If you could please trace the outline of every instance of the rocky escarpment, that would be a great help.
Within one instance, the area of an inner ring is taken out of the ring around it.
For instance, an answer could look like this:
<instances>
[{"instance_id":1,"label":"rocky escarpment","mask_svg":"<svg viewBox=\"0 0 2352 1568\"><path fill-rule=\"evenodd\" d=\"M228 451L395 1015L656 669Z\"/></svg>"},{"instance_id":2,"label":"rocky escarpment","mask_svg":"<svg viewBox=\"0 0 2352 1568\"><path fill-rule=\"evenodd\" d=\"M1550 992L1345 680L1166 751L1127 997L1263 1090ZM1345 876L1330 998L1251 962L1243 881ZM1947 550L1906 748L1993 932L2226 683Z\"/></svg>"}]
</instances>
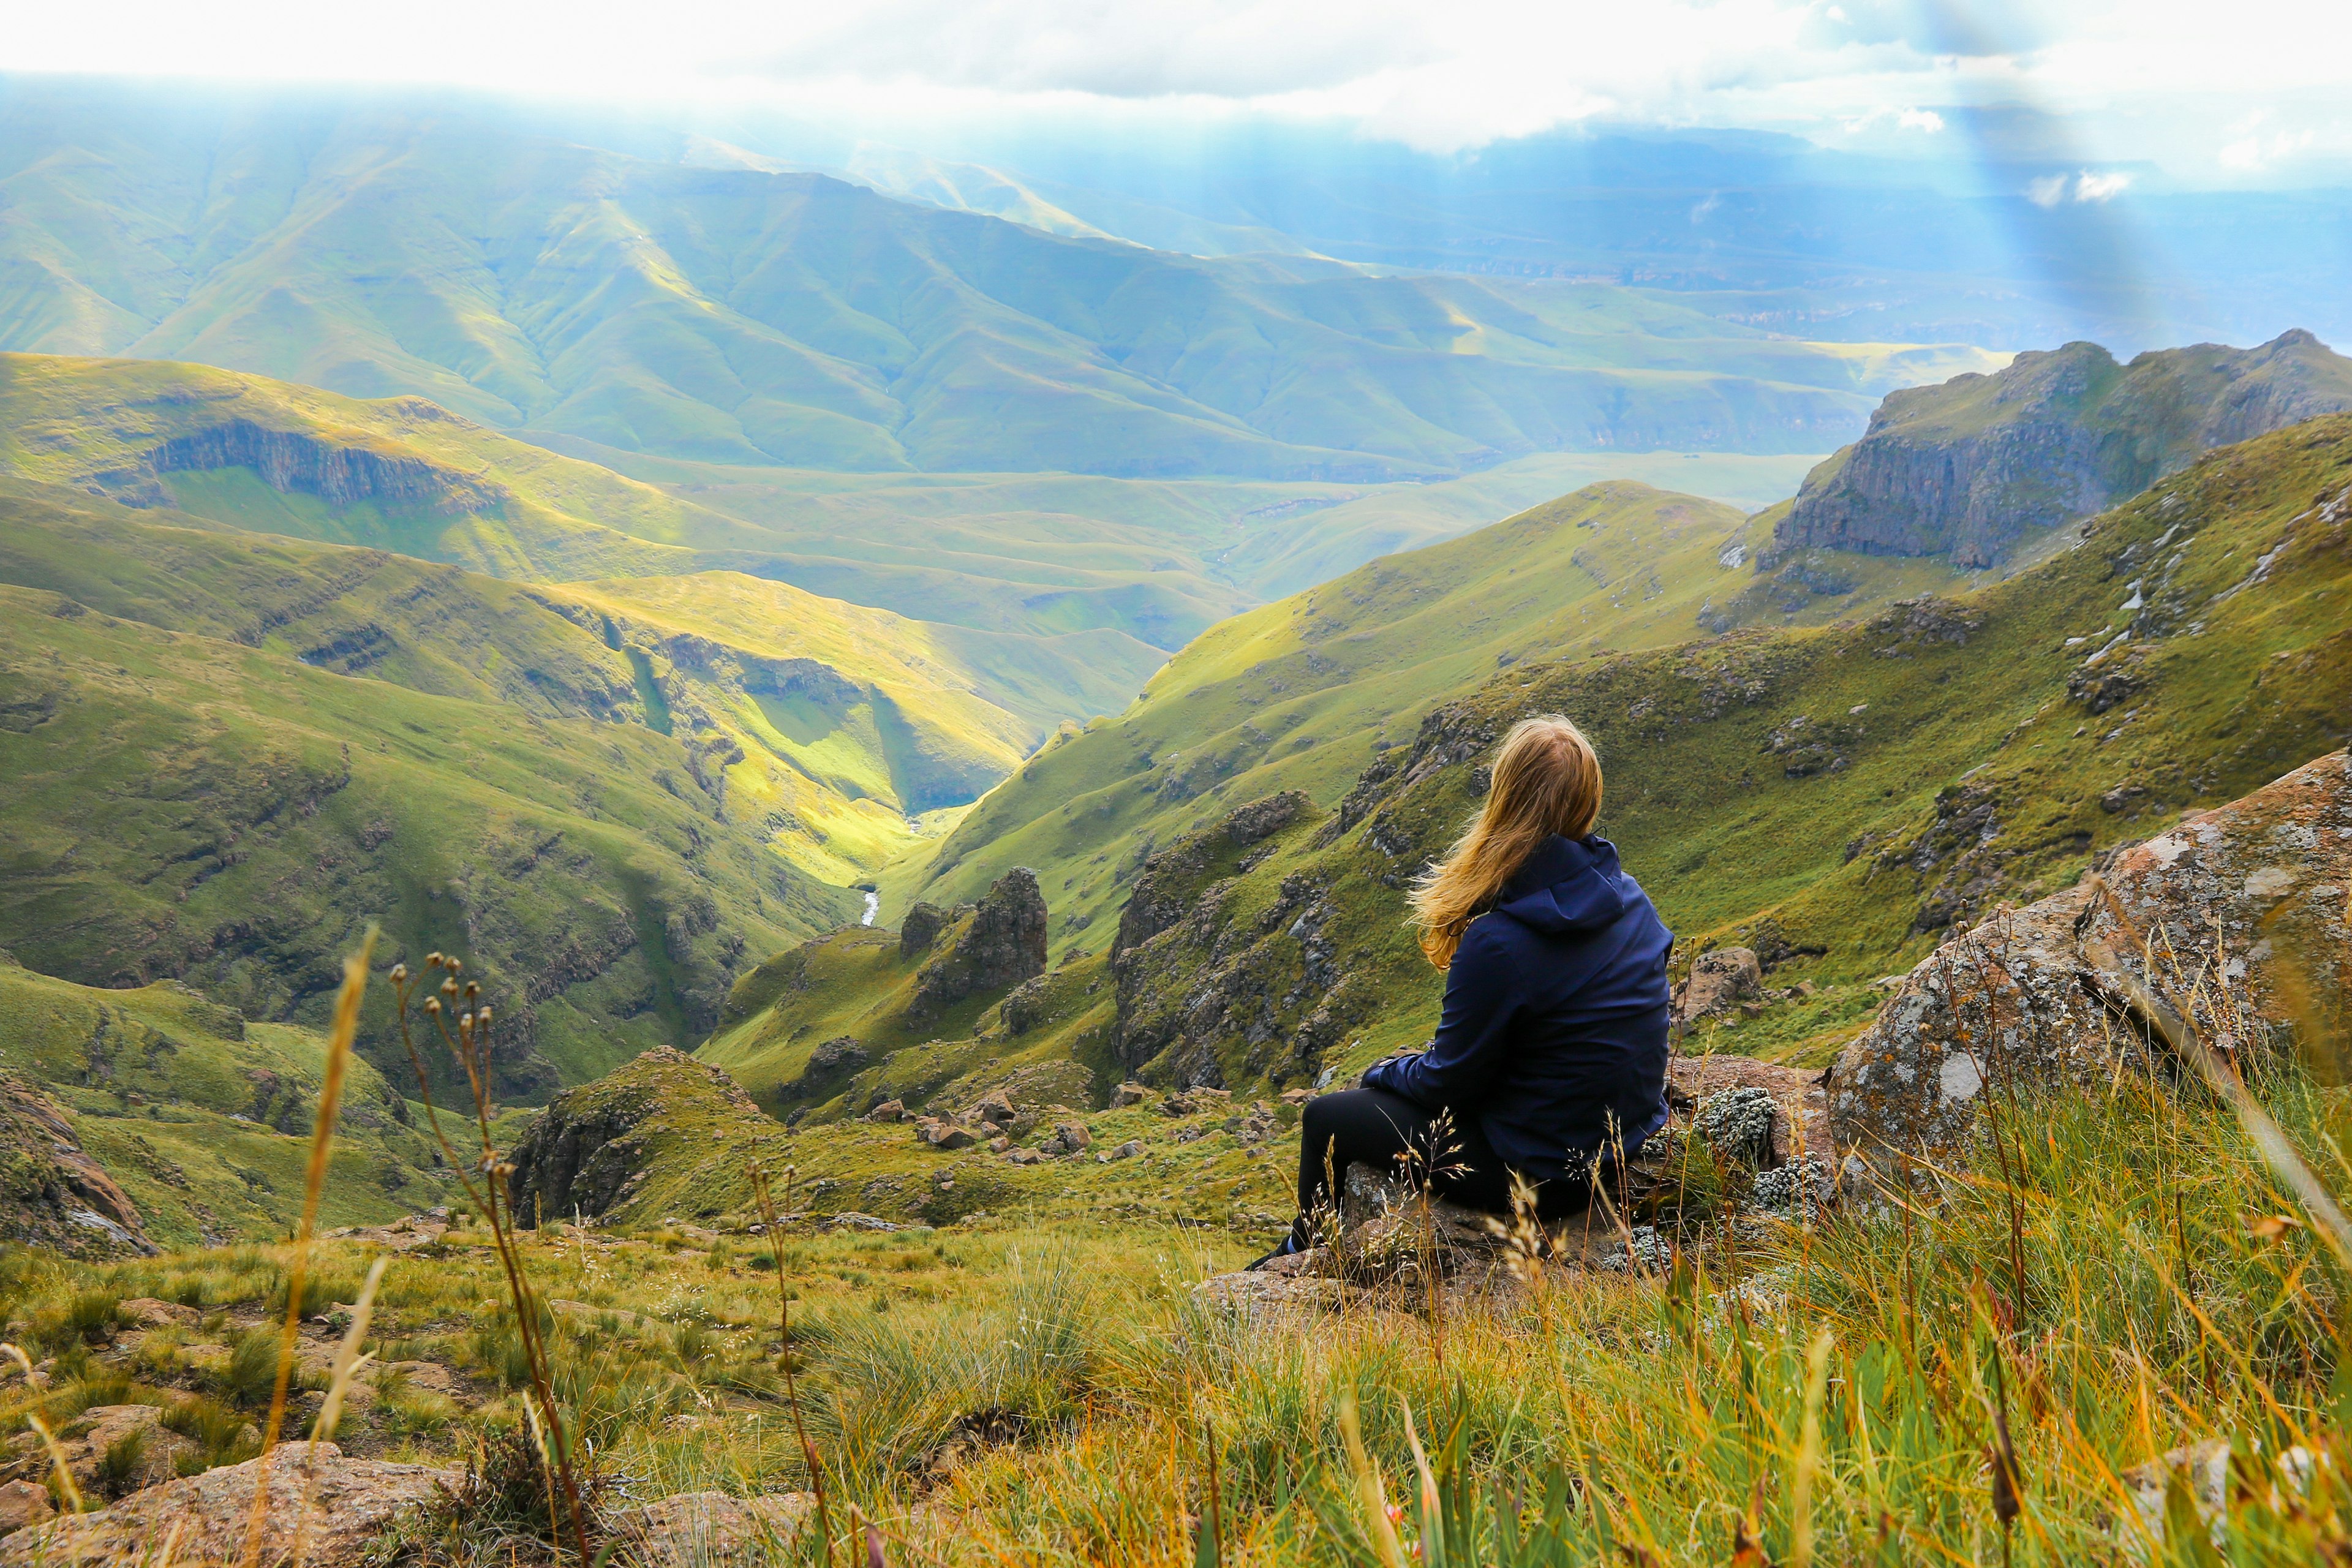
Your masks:
<instances>
[{"instance_id":1,"label":"rocky escarpment","mask_svg":"<svg viewBox=\"0 0 2352 1568\"><path fill-rule=\"evenodd\" d=\"M49 1247L77 1258L107 1258L155 1253L158 1249L146 1237L138 1208L101 1165L82 1149L64 1114L39 1089L14 1076L0 1076L0 1239Z\"/></svg>"},{"instance_id":2,"label":"rocky escarpment","mask_svg":"<svg viewBox=\"0 0 2352 1568\"><path fill-rule=\"evenodd\" d=\"M170 438L147 455L145 467L155 475L248 467L278 492L312 495L339 507L366 501L457 514L493 510L507 499L499 487L463 472L415 457L375 450L355 431L350 440L331 440L303 431L272 428L244 418L233 420Z\"/></svg>"},{"instance_id":3,"label":"rocky escarpment","mask_svg":"<svg viewBox=\"0 0 2352 1568\"><path fill-rule=\"evenodd\" d=\"M1882 1163L1909 1153L1941 1154L1965 1145L1989 1088L2007 1083L2107 1086L2122 1068L2183 1071L2198 1040L2227 1060L2266 1048L2281 1028L2318 1026L2352 994L2352 756L2337 751L2229 805L2198 815L2118 856L2105 872L2011 914L1997 915L1946 943L1912 971L1869 1030L1842 1054L1831 1072L1831 1128L1839 1146Z\"/></svg>"},{"instance_id":4,"label":"rocky escarpment","mask_svg":"<svg viewBox=\"0 0 2352 1568\"><path fill-rule=\"evenodd\" d=\"M1864 437L1813 469L1757 565L1759 572L1774 571L1797 552L1820 548L1910 556L1946 555L1961 567L1992 566L2039 532L2135 494L2206 451L2352 406L2352 363L2299 330L2243 353L2210 345L2143 353L2123 366L2096 343L2074 342L2052 352L2024 353L2002 372L1893 393L1880 405Z\"/></svg>"},{"instance_id":5,"label":"rocky escarpment","mask_svg":"<svg viewBox=\"0 0 2352 1568\"><path fill-rule=\"evenodd\" d=\"M1323 878L1297 872L1270 888L1256 884L1247 874L1315 814L1310 799L1296 791L1250 803L1150 857L1122 918L1111 961L1118 1010L1113 1047L1120 1061L1150 1080L1193 1088L1309 1073L1370 1002L1367 987L1349 985L1336 957L1343 924Z\"/></svg>"},{"instance_id":6,"label":"rocky escarpment","mask_svg":"<svg viewBox=\"0 0 2352 1568\"><path fill-rule=\"evenodd\" d=\"M750 1167L764 1159L781 1168L782 1129L764 1115L727 1072L667 1047L647 1051L605 1077L561 1095L530 1124L512 1150L509 1195L522 1224L647 1212L692 1215L726 1212L744 1205Z\"/></svg>"},{"instance_id":7,"label":"rocky escarpment","mask_svg":"<svg viewBox=\"0 0 2352 1568\"><path fill-rule=\"evenodd\" d=\"M1016 867L998 879L952 930L947 950L922 967L908 1010L910 1018L932 1018L965 998L1003 992L1045 971L1048 910L1034 870Z\"/></svg>"}]
</instances>

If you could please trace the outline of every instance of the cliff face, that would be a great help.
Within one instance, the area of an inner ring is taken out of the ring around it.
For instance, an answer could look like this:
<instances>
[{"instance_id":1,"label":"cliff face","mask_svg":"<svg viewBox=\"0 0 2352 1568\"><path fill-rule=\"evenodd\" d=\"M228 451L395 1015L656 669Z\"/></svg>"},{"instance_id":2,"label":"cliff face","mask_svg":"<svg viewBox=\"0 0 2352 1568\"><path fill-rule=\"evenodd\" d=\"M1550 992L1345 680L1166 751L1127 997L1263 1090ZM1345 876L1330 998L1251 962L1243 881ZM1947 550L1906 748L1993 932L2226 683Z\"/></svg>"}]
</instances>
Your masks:
<instances>
[{"instance_id":1,"label":"cliff face","mask_svg":"<svg viewBox=\"0 0 2352 1568\"><path fill-rule=\"evenodd\" d=\"M2049 353L2026 353L2000 373L1895 392L1882 402L1863 438L1813 469L1758 566L1768 571L1795 551L1823 548L1900 555L1947 555L1962 567L1992 566L2033 535L2135 494L2206 451L2352 406L2352 363L2299 330L2249 351L2206 345L2144 353L2121 366L2099 345L2078 342Z\"/></svg>"},{"instance_id":2,"label":"cliff face","mask_svg":"<svg viewBox=\"0 0 2352 1568\"><path fill-rule=\"evenodd\" d=\"M235 419L168 440L149 455L148 465L157 474L249 466L278 492L312 494L338 506L366 500L396 505L417 505L449 514L491 510L506 499L497 487L461 472L400 453L379 452L362 445L327 441L302 432L271 428L243 419Z\"/></svg>"}]
</instances>

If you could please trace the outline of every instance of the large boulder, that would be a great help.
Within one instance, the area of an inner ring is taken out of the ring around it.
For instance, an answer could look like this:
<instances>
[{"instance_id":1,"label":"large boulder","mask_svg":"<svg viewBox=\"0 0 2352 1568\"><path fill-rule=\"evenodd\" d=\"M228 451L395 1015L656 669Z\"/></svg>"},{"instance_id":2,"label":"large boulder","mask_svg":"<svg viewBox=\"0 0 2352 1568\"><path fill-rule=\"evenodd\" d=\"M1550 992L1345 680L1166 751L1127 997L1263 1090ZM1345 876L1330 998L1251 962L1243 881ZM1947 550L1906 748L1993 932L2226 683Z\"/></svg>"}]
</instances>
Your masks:
<instances>
[{"instance_id":1,"label":"large boulder","mask_svg":"<svg viewBox=\"0 0 2352 1568\"><path fill-rule=\"evenodd\" d=\"M1034 871L1016 867L999 879L957 928L949 950L922 967L908 1013L914 1018L932 1017L968 997L1003 993L1045 972L1046 963L1048 911Z\"/></svg>"},{"instance_id":2,"label":"large boulder","mask_svg":"<svg viewBox=\"0 0 2352 1568\"><path fill-rule=\"evenodd\" d=\"M1756 952L1745 946L1712 949L1695 958L1688 978L1673 994L1673 1016L1675 1026L1685 1027L1696 1020L1718 1016L1731 1012L1738 1003L1762 997L1762 966Z\"/></svg>"},{"instance_id":3,"label":"large boulder","mask_svg":"<svg viewBox=\"0 0 2352 1568\"><path fill-rule=\"evenodd\" d=\"M2352 978L2352 930L2347 930L2347 889L2352 889L2352 759L2337 751L2231 805L2201 814L2117 856L2106 872L2016 912L1996 915L1942 945L1912 971L1867 1031L1840 1055L1830 1074L1831 1130L1838 1146L1884 1164L1903 1153L1947 1154L1966 1145L1987 1086L2010 1076L2021 1084L2107 1083L2119 1068L2170 1061L2189 1032L2224 1057L2266 1046L2306 1007L2341 1001Z\"/></svg>"},{"instance_id":4,"label":"large boulder","mask_svg":"<svg viewBox=\"0 0 2352 1568\"><path fill-rule=\"evenodd\" d=\"M349 1458L333 1444L290 1443L257 1459L148 1488L96 1511L30 1525L0 1539L0 1568L33 1568L37 1563L141 1562L173 1537L173 1560L185 1564L247 1562L247 1530L257 1488L267 1477L260 1563L299 1561L309 1568L345 1568L359 1562L386 1525L406 1510L423 1505L462 1479L462 1469Z\"/></svg>"}]
</instances>

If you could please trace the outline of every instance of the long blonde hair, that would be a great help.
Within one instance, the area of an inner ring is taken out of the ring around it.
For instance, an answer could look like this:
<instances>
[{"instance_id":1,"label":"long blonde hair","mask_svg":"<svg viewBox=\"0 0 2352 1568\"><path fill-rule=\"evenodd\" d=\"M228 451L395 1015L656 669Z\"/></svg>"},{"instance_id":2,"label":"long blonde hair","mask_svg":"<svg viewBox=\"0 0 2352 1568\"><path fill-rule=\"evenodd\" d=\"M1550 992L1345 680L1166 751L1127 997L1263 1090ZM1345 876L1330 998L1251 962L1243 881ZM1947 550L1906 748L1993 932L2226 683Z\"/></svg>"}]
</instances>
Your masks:
<instances>
[{"instance_id":1,"label":"long blonde hair","mask_svg":"<svg viewBox=\"0 0 2352 1568\"><path fill-rule=\"evenodd\" d=\"M1590 834L1598 817L1602 794L1602 773L1595 750L1576 725L1564 716L1550 714L1521 720L1507 735L1494 763L1490 789L1481 813L1443 859L1418 878L1407 899L1421 930L1420 945L1435 967L1447 968L1469 924L1491 906L1509 879L1553 835L1580 839Z\"/></svg>"}]
</instances>

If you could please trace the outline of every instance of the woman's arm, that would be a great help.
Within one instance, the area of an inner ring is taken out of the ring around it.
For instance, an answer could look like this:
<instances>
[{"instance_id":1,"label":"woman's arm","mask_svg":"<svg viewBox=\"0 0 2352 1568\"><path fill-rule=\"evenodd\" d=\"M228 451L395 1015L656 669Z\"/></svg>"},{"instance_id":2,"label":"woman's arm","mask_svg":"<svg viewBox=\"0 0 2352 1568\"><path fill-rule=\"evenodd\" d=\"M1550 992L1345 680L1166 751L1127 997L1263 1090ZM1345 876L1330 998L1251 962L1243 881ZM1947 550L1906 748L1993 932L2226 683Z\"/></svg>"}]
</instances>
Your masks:
<instances>
[{"instance_id":1,"label":"woman's arm","mask_svg":"<svg viewBox=\"0 0 2352 1568\"><path fill-rule=\"evenodd\" d=\"M1505 1066L1511 1024L1518 1009L1517 989L1511 982L1508 957L1482 928L1483 921L1473 923L1449 964L1440 1026L1429 1047L1424 1052L1391 1058L1366 1071L1363 1085L1400 1094L1429 1110L1449 1109L1466 1115L1486 1099Z\"/></svg>"}]
</instances>

